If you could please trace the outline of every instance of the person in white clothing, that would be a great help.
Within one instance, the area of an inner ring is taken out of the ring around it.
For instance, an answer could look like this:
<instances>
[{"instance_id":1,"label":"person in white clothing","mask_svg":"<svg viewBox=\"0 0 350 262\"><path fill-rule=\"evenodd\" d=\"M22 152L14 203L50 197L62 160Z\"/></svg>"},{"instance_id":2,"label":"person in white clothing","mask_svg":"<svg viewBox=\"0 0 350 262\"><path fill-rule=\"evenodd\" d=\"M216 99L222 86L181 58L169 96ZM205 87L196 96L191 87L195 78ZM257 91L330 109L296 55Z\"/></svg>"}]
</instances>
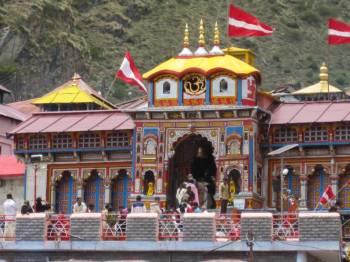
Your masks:
<instances>
[{"instance_id":1,"label":"person in white clothing","mask_svg":"<svg viewBox=\"0 0 350 262\"><path fill-rule=\"evenodd\" d=\"M16 203L13 199L12 194L7 194L7 198L3 204L3 208L5 217L5 224L4 233L3 235L5 240L7 239L11 239L15 237L15 228L16 224L15 223L16 219L17 207Z\"/></svg>"},{"instance_id":2,"label":"person in white clothing","mask_svg":"<svg viewBox=\"0 0 350 262\"><path fill-rule=\"evenodd\" d=\"M87 207L85 203L83 202L82 201L80 197L78 197L76 202L73 207L73 213L86 213L87 211Z\"/></svg>"}]
</instances>

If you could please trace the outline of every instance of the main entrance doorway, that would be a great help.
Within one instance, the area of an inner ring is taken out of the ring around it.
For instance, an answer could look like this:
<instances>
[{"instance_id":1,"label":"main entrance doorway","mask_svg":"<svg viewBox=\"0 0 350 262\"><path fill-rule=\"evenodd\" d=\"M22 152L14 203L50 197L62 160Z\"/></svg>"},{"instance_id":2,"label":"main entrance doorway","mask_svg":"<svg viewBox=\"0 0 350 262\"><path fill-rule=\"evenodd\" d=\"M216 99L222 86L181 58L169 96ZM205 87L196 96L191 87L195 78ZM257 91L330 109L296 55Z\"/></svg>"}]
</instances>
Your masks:
<instances>
[{"instance_id":1,"label":"main entrance doorway","mask_svg":"<svg viewBox=\"0 0 350 262\"><path fill-rule=\"evenodd\" d=\"M215 193L215 186L216 166L215 159L213 155L213 147L210 141L198 134L190 134L184 136L174 143L173 148L175 149L175 153L169 161L169 183L167 195L167 200L168 204L176 205L176 192L182 183L188 181L188 175L192 174L193 178L198 182L202 182L207 184L208 194L212 199ZM210 200L208 208L215 208L215 202Z\"/></svg>"}]
</instances>

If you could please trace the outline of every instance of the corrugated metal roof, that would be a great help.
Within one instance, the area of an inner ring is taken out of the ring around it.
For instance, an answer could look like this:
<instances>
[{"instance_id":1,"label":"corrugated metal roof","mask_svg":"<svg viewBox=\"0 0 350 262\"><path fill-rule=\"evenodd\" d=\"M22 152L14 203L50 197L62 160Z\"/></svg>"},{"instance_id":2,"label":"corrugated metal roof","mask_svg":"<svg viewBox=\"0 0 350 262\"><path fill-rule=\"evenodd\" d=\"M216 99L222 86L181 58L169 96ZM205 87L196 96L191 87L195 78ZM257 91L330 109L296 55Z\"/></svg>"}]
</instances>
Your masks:
<instances>
[{"instance_id":1,"label":"corrugated metal roof","mask_svg":"<svg viewBox=\"0 0 350 262\"><path fill-rule=\"evenodd\" d=\"M6 93L9 93L10 95L11 91L10 90L1 85L0 86L0 90Z\"/></svg>"},{"instance_id":2,"label":"corrugated metal roof","mask_svg":"<svg viewBox=\"0 0 350 262\"><path fill-rule=\"evenodd\" d=\"M8 105L0 104L0 115L6 117L20 121L24 121L26 119L26 115L23 114L23 113Z\"/></svg>"},{"instance_id":3,"label":"corrugated metal roof","mask_svg":"<svg viewBox=\"0 0 350 262\"><path fill-rule=\"evenodd\" d=\"M119 111L111 110L98 110L96 111L76 111L54 112L46 112L33 114L31 117L11 131L10 134L38 133L61 132L72 132L95 131L122 130L134 129L134 123L130 116Z\"/></svg>"},{"instance_id":4,"label":"corrugated metal roof","mask_svg":"<svg viewBox=\"0 0 350 262\"><path fill-rule=\"evenodd\" d=\"M283 103L278 106L273 112L271 118L271 124L291 124L314 123L322 123L333 122L350 121L350 101L311 101L309 102L287 103Z\"/></svg>"},{"instance_id":5,"label":"corrugated metal roof","mask_svg":"<svg viewBox=\"0 0 350 262\"><path fill-rule=\"evenodd\" d=\"M14 156L0 156L0 177L10 177L23 176L25 171L25 165Z\"/></svg>"}]
</instances>

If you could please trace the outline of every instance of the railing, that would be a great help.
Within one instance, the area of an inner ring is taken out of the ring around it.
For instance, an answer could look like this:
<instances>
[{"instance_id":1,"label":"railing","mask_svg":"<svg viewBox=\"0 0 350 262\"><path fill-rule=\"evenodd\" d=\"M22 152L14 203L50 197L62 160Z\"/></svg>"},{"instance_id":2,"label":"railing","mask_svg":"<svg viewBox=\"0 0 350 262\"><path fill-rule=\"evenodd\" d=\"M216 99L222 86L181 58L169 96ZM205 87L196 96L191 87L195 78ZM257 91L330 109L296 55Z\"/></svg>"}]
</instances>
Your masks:
<instances>
[{"instance_id":1,"label":"railing","mask_svg":"<svg viewBox=\"0 0 350 262\"><path fill-rule=\"evenodd\" d=\"M240 214L236 213L238 214L227 215L229 214L216 214L215 221L216 219L216 241L235 241L240 239L241 227L241 219Z\"/></svg>"},{"instance_id":2,"label":"railing","mask_svg":"<svg viewBox=\"0 0 350 262\"><path fill-rule=\"evenodd\" d=\"M103 240L116 240L121 241L126 240L126 223L127 225L126 219L126 215L108 214L104 214L106 215L102 215L101 219L102 223L102 236L101 236Z\"/></svg>"},{"instance_id":3,"label":"railing","mask_svg":"<svg viewBox=\"0 0 350 262\"><path fill-rule=\"evenodd\" d=\"M70 240L70 216L61 214L59 215L49 215L46 219L46 240L62 241L66 241Z\"/></svg>"},{"instance_id":4,"label":"railing","mask_svg":"<svg viewBox=\"0 0 350 262\"><path fill-rule=\"evenodd\" d=\"M0 240L5 241L11 241L15 240L15 234L16 220L16 216L2 215L0 215Z\"/></svg>"},{"instance_id":5,"label":"railing","mask_svg":"<svg viewBox=\"0 0 350 262\"><path fill-rule=\"evenodd\" d=\"M182 239L183 225L183 220L182 215L175 213L173 214L161 214L159 220L159 240L163 241L168 240L177 241L181 241Z\"/></svg>"},{"instance_id":6,"label":"railing","mask_svg":"<svg viewBox=\"0 0 350 262\"><path fill-rule=\"evenodd\" d=\"M298 240L299 238L298 216L298 214L296 213L288 213L286 214L274 214L273 217L273 240Z\"/></svg>"},{"instance_id":7,"label":"railing","mask_svg":"<svg viewBox=\"0 0 350 262\"><path fill-rule=\"evenodd\" d=\"M348 215L342 215L342 234L343 240L349 242L350 240L350 216Z\"/></svg>"}]
</instances>

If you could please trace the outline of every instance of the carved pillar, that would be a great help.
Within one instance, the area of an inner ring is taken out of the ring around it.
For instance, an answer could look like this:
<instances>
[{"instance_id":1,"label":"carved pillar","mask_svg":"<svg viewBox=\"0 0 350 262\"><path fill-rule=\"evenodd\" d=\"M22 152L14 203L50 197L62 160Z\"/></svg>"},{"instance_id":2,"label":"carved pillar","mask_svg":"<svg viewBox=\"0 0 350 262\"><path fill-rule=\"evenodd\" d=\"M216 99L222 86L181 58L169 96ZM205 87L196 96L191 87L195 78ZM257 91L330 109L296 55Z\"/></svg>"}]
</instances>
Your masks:
<instances>
[{"instance_id":1,"label":"carved pillar","mask_svg":"<svg viewBox=\"0 0 350 262\"><path fill-rule=\"evenodd\" d=\"M330 174L331 186L333 191L336 197L337 200L338 196L338 186L339 176L335 174L331 175Z\"/></svg>"},{"instance_id":2,"label":"carved pillar","mask_svg":"<svg viewBox=\"0 0 350 262\"><path fill-rule=\"evenodd\" d=\"M51 211L54 211L55 210L56 198L56 184L54 180L51 184L50 197L51 201L50 202L51 207Z\"/></svg>"},{"instance_id":3,"label":"carved pillar","mask_svg":"<svg viewBox=\"0 0 350 262\"><path fill-rule=\"evenodd\" d=\"M111 179L108 177L104 179L104 195L105 193L104 200L104 204L111 204Z\"/></svg>"},{"instance_id":4,"label":"carved pillar","mask_svg":"<svg viewBox=\"0 0 350 262\"><path fill-rule=\"evenodd\" d=\"M308 179L309 179L307 175L303 174L301 175L300 176L300 197L299 206L301 210L303 209L307 209L307 191Z\"/></svg>"}]
</instances>

